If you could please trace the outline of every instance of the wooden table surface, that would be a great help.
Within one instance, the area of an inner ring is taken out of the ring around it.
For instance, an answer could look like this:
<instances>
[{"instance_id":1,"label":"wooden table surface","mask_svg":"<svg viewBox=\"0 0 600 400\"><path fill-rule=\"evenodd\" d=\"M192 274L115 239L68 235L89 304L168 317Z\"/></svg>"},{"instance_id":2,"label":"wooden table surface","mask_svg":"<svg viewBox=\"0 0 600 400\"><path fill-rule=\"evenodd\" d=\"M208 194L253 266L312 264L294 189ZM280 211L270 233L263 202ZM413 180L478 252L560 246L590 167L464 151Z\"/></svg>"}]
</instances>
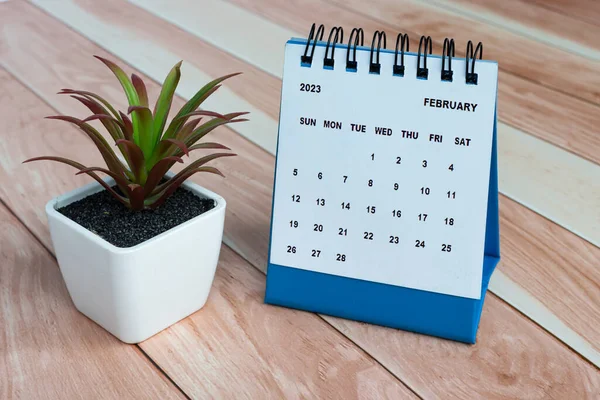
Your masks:
<instances>
[{"instance_id":1,"label":"wooden table surface","mask_svg":"<svg viewBox=\"0 0 600 400\"><path fill-rule=\"evenodd\" d=\"M295 0L129 0L0 0L0 399L297 398L600 399L600 72L600 2L589 0L430 0ZM368 39L376 29L409 33L414 45L420 34L432 35L437 55L446 36L456 38L460 57L467 39L484 42L484 58L499 61L498 123L502 260L492 279L480 324L477 345L467 345L397 330L263 304L276 136L284 42L292 36L304 36L312 23L364 28ZM251 122L217 131L218 140L240 155L216 164L228 177L195 176L193 180L223 195L228 202L223 249L215 281L206 308L138 345L123 344L74 309L54 257L43 206L51 198L89 182L60 164L21 165L25 158L49 153L100 165L100 156L87 138L73 128L41 118L56 113L85 116L85 111L68 98L55 95L63 87L93 90L124 109L126 100L110 71L93 58L94 54L118 60L127 69L149 79L149 95L156 98L158 86L172 65L183 58L182 79L174 107L178 107L210 78L241 70L245 73L217 93L209 107L218 111L251 110Z\"/></svg>"}]
</instances>

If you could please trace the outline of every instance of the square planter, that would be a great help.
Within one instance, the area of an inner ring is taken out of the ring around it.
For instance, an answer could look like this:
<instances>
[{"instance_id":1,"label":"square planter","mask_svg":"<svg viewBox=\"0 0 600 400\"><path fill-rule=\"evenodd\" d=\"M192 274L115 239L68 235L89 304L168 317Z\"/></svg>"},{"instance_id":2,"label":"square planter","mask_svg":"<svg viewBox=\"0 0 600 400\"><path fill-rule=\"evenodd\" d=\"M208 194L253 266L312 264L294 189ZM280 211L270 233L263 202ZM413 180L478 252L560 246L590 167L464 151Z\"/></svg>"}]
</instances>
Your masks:
<instances>
[{"instance_id":1,"label":"square planter","mask_svg":"<svg viewBox=\"0 0 600 400\"><path fill-rule=\"evenodd\" d=\"M222 197L187 180L182 186L200 196L213 199L216 204L214 208L153 238L133 247L121 248L115 246L58 212L57 209L104 189L95 182L49 201L46 206L51 236L57 259L70 296L78 310L125 343L139 343L202 308L206 302L214 277L219 256L223 231L226 203ZM112 185L114 181L107 178L106 182Z\"/></svg>"}]
</instances>

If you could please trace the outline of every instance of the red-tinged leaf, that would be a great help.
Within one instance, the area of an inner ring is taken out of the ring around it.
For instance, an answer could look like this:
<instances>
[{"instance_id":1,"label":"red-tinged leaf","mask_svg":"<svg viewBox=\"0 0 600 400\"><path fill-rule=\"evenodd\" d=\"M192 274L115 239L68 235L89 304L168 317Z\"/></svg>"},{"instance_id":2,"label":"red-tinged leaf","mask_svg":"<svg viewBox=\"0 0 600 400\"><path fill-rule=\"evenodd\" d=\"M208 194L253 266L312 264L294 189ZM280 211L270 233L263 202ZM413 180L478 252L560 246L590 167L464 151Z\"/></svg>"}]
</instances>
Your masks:
<instances>
[{"instance_id":1,"label":"red-tinged leaf","mask_svg":"<svg viewBox=\"0 0 600 400\"><path fill-rule=\"evenodd\" d=\"M159 96L156 102L153 115L154 115L153 130L153 143L157 143L161 136L165 126L171 106L173 97L181 76L180 68L183 61L179 61L171 70L165 79Z\"/></svg>"},{"instance_id":2,"label":"red-tinged leaf","mask_svg":"<svg viewBox=\"0 0 600 400\"><path fill-rule=\"evenodd\" d=\"M186 121L185 117L177 121L178 117L188 114L194 111L221 86L219 84L225 80L240 74L242 73L234 73L216 79L210 82L200 89L180 110L171 122L162 137L164 139L177 137L176 136L181 127Z\"/></svg>"},{"instance_id":3,"label":"red-tinged leaf","mask_svg":"<svg viewBox=\"0 0 600 400\"><path fill-rule=\"evenodd\" d=\"M112 113L115 118L119 119L119 113L113 108L111 104L100 96L92 92L86 91L67 89L63 89L57 94L69 94L73 95L74 94L82 96L90 100L94 99L94 100L99 102L108 110ZM97 112L91 111L95 113Z\"/></svg>"},{"instance_id":4,"label":"red-tinged leaf","mask_svg":"<svg viewBox=\"0 0 600 400\"><path fill-rule=\"evenodd\" d=\"M200 172L206 172L216 174L225 177L223 173L216 168L212 167L201 167L192 169L181 175L175 180L170 180L171 183L163 190L156 195L151 197L146 200L146 205L152 209L155 209L163 204L169 196L173 194L184 182L186 180L194 174Z\"/></svg>"},{"instance_id":5,"label":"red-tinged leaf","mask_svg":"<svg viewBox=\"0 0 600 400\"><path fill-rule=\"evenodd\" d=\"M148 107L140 106L130 106L128 109L128 114L134 113L133 126L133 140L142 150L146 159L150 159L153 153L154 143L152 140L152 114Z\"/></svg>"},{"instance_id":6,"label":"red-tinged leaf","mask_svg":"<svg viewBox=\"0 0 600 400\"><path fill-rule=\"evenodd\" d=\"M93 56L103 62L113 73L117 78L121 84L127 97L129 104L133 106L140 104L138 95L136 90L133 84L124 71L117 65L111 61L104 58L97 56Z\"/></svg>"},{"instance_id":7,"label":"red-tinged leaf","mask_svg":"<svg viewBox=\"0 0 600 400\"><path fill-rule=\"evenodd\" d=\"M177 117L177 120L185 119L186 120L191 117L194 116L207 116L224 119L227 119L226 116L216 112L201 110L197 110L181 116Z\"/></svg>"},{"instance_id":8,"label":"red-tinged leaf","mask_svg":"<svg viewBox=\"0 0 600 400\"><path fill-rule=\"evenodd\" d=\"M128 196L131 203L131 207L133 211L139 211L144 209L144 191L143 187L137 184L132 184L128 185Z\"/></svg>"},{"instance_id":9,"label":"red-tinged leaf","mask_svg":"<svg viewBox=\"0 0 600 400\"><path fill-rule=\"evenodd\" d=\"M68 116L50 116L46 119L54 119L66 121L75 124L91 138L100 152L109 169L116 174L120 174L129 178L132 178L129 173L118 158L112 149L101 134L94 128L90 125L81 121L80 119Z\"/></svg>"},{"instance_id":10,"label":"red-tinged leaf","mask_svg":"<svg viewBox=\"0 0 600 400\"><path fill-rule=\"evenodd\" d=\"M119 111L121 119L122 119L124 128L123 132L124 136L125 139L128 140L133 141L133 127L132 122L127 115L126 115L120 111Z\"/></svg>"},{"instance_id":11,"label":"red-tinged leaf","mask_svg":"<svg viewBox=\"0 0 600 400\"><path fill-rule=\"evenodd\" d=\"M232 153L215 153L200 158L194 161L189 164L181 171L174 176L166 182L151 190L147 189L147 195L152 194L153 195L162 191L166 188L169 182L173 181L178 178L187 171L200 167L209 162L215 159L225 157L235 156L238 154Z\"/></svg>"},{"instance_id":12,"label":"red-tinged leaf","mask_svg":"<svg viewBox=\"0 0 600 400\"><path fill-rule=\"evenodd\" d=\"M215 88L217 85L225 80L238 75L242 73L233 73L216 79L210 82L203 87L183 106L179 112L176 117L187 114L191 112L196 110L216 89Z\"/></svg>"},{"instance_id":13,"label":"red-tinged leaf","mask_svg":"<svg viewBox=\"0 0 600 400\"><path fill-rule=\"evenodd\" d=\"M181 128L186 123L188 118L182 116L194 111L195 109L187 113L182 113L183 108L171 122L169 126L163 135L163 139L176 137L178 136L178 132ZM200 102L203 102L205 98L207 98L218 89L221 85L217 85L209 90L205 95L204 99L200 99Z\"/></svg>"},{"instance_id":14,"label":"red-tinged leaf","mask_svg":"<svg viewBox=\"0 0 600 400\"><path fill-rule=\"evenodd\" d=\"M73 167L81 171L87 169L87 167L75 161L60 157L50 156L34 157L22 162L27 164L28 162L45 160L46 161L53 161L65 164ZM85 173L98 182L102 186L116 199L129 208L129 202L125 198L120 195L109 185L101 178L95 173L90 171ZM125 188L121 188L122 192Z\"/></svg>"},{"instance_id":15,"label":"red-tinged leaf","mask_svg":"<svg viewBox=\"0 0 600 400\"><path fill-rule=\"evenodd\" d=\"M148 107L149 103L148 102L148 96L146 87L143 81L140 77L135 74L131 74L131 79L132 83L136 90L141 105L147 107Z\"/></svg>"},{"instance_id":16,"label":"red-tinged leaf","mask_svg":"<svg viewBox=\"0 0 600 400\"><path fill-rule=\"evenodd\" d=\"M82 120L82 122L88 122L94 120L104 120L111 121L118 125L120 128L124 128L124 126L121 122L110 115L106 114L94 114Z\"/></svg>"},{"instance_id":17,"label":"red-tinged leaf","mask_svg":"<svg viewBox=\"0 0 600 400\"><path fill-rule=\"evenodd\" d=\"M111 171L107 169L99 167L89 167L83 169L76 173L76 175L79 175L83 173L88 174L91 172L101 172L113 178L119 187L126 187L129 185L128 181L121 176L115 174Z\"/></svg>"},{"instance_id":18,"label":"red-tinged leaf","mask_svg":"<svg viewBox=\"0 0 600 400\"><path fill-rule=\"evenodd\" d=\"M161 144L165 144L167 149L167 151L170 146L168 145L171 144L179 148L183 154L184 154L189 157L189 150L185 143L183 141L175 139L165 139L160 142Z\"/></svg>"},{"instance_id":19,"label":"red-tinged leaf","mask_svg":"<svg viewBox=\"0 0 600 400\"><path fill-rule=\"evenodd\" d=\"M171 157L166 157L158 161L152 168L148 174L148 177L144 186L145 196L148 196L160 182L168 171L176 162L183 163L183 161L180 157L170 156Z\"/></svg>"},{"instance_id":20,"label":"red-tinged leaf","mask_svg":"<svg viewBox=\"0 0 600 400\"><path fill-rule=\"evenodd\" d=\"M127 160L130 167L135 176L137 182L145 183L146 176L145 163L145 159L142 150L133 142L128 140L120 139L115 144L119 146Z\"/></svg>"},{"instance_id":21,"label":"red-tinged leaf","mask_svg":"<svg viewBox=\"0 0 600 400\"><path fill-rule=\"evenodd\" d=\"M219 149L232 150L228 147L214 142L203 142L205 143L196 144L190 147L189 146L189 151L191 151L199 149Z\"/></svg>"},{"instance_id":22,"label":"red-tinged leaf","mask_svg":"<svg viewBox=\"0 0 600 400\"><path fill-rule=\"evenodd\" d=\"M177 134L175 138L179 140L185 141L188 136L195 130L197 126L202 120L202 118L197 118L199 119L193 120L185 124Z\"/></svg>"},{"instance_id":23,"label":"red-tinged leaf","mask_svg":"<svg viewBox=\"0 0 600 400\"><path fill-rule=\"evenodd\" d=\"M83 97L72 95L71 97L79 101L91 110L94 114L81 122L87 122L96 119L100 119L102 124L112 137L115 141L123 137L122 130L123 126L120 120L112 117L107 110L94 100Z\"/></svg>"},{"instance_id":24,"label":"red-tinged leaf","mask_svg":"<svg viewBox=\"0 0 600 400\"><path fill-rule=\"evenodd\" d=\"M229 120L233 120L233 119L243 115L246 115L250 113L248 112L237 112L233 113L225 114L225 118Z\"/></svg>"},{"instance_id":25,"label":"red-tinged leaf","mask_svg":"<svg viewBox=\"0 0 600 400\"><path fill-rule=\"evenodd\" d=\"M220 126L232 123L241 122L244 120L231 120L213 119L203 124L199 127L194 130L185 140L186 144L190 147L209 133L216 128Z\"/></svg>"}]
</instances>

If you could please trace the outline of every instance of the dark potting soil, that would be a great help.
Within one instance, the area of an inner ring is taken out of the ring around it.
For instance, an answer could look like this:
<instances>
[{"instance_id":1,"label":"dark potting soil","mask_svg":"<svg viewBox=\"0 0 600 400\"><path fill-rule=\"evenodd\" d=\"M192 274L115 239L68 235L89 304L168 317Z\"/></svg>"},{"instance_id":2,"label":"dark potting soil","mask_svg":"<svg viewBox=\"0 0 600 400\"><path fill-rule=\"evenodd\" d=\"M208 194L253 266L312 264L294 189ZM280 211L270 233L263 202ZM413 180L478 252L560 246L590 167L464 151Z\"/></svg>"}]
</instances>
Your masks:
<instances>
[{"instance_id":1,"label":"dark potting soil","mask_svg":"<svg viewBox=\"0 0 600 400\"><path fill-rule=\"evenodd\" d=\"M132 247L156 236L193 218L215 207L215 200L199 197L186 189L178 188L162 205L155 210L132 211L128 209L115 199L105 190L91 195L57 210L59 212L117 247Z\"/></svg>"}]
</instances>

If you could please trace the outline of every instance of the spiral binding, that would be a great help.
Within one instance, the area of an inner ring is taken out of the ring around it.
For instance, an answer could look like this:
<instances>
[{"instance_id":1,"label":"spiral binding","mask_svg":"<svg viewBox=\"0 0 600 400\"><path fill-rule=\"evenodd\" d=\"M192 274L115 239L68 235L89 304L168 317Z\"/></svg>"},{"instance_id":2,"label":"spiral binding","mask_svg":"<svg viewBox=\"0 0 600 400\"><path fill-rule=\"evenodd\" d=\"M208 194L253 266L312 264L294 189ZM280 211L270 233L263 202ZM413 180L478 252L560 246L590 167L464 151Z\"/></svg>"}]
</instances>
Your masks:
<instances>
[{"instance_id":1,"label":"spiral binding","mask_svg":"<svg viewBox=\"0 0 600 400\"><path fill-rule=\"evenodd\" d=\"M383 40L383 48L386 49L386 35L384 31L375 31L372 41L370 53L370 63L369 72L375 74L380 74L381 65L379 62L379 58L381 46L382 38ZM374 47L376 38L377 39L376 60L374 62L374 55L375 51Z\"/></svg>"},{"instance_id":2,"label":"spiral binding","mask_svg":"<svg viewBox=\"0 0 600 400\"><path fill-rule=\"evenodd\" d=\"M350 35L348 43L347 55L346 60L346 70L350 72L356 72L357 70L356 51L357 45L364 46L364 32L362 28L353 28ZM353 56L353 60L350 60L350 53L351 55L350 47L352 44L353 36L354 38L354 44L352 52Z\"/></svg>"},{"instance_id":3,"label":"spiral binding","mask_svg":"<svg viewBox=\"0 0 600 400\"><path fill-rule=\"evenodd\" d=\"M476 59L481 60L483 55L483 45L480 41L475 47L472 41L468 41L466 50L465 67L465 83L478 85L478 75L475 71ZM364 46L364 32L362 28L353 28L348 39L346 58L346 71L351 72L356 72L358 68L358 63L356 59L357 46ZM387 45L386 32L376 30L371 41L369 68L369 74L381 74L380 53L381 48L385 49ZM417 63L416 78L425 80L429 79L429 71L427 65L427 56L432 54L432 40L430 36L421 36L417 56ZM409 51L410 42L408 34L399 33L397 36L394 55L393 76L403 77L405 73L404 54ZM301 57L301 65L310 67L312 64L316 43L323 40L325 28L322 24L317 27L313 22L308 36L304 53ZM334 54L337 44L343 44L344 34L342 27L333 27L330 31L326 45L323 65L324 69L333 69L335 63ZM442 67L440 79L447 82L453 82L452 60L455 56L455 42L453 38L445 38L443 45L442 58Z\"/></svg>"}]
</instances>

